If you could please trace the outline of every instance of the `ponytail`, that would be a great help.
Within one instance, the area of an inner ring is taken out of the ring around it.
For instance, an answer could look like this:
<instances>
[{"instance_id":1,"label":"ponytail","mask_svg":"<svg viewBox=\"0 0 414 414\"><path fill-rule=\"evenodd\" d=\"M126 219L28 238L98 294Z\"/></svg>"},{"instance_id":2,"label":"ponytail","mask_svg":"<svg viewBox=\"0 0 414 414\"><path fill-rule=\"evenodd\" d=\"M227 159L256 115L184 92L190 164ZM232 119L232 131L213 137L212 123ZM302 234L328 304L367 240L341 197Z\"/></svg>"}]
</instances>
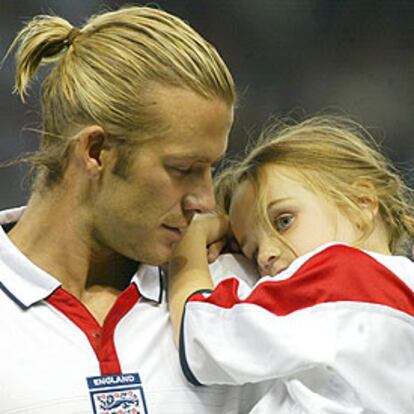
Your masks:
<instances>
[{"instance_id":1,"label":"ponytail","mask_svg":"<svg viewBox=\"0 0 414 414\"><path fill-rule=\"evenodd\" d=\"M63 18L53 16L41 15L34 18L20 31L7 52L6 58L12 50L16 47L16 72L14 92L19 94L22 101L24 102L28 86L36 74L40 66L45 63L50 63L59 59L64 51L72 44L75 36L80 32Z\"/></svg>"}]
</instances>

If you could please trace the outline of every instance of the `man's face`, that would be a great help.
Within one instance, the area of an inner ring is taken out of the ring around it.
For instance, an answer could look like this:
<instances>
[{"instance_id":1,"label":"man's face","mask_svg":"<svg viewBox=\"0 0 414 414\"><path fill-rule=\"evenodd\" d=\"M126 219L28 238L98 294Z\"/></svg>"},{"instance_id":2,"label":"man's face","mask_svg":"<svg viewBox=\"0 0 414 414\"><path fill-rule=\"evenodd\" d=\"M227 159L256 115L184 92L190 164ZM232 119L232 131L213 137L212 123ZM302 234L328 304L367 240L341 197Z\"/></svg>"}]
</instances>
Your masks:
<instances>
[{"instance_id":1,"label":"man's face","mask_svg":"<svg viewBox=\"0 0 414 414\"><path fill-rule=\"evenodd\" d=\"M156 265L164 263L168 260L176 243L180 240L195 213L214 209L211 169L213 163L224 156L227 145L228 135L233 119L233 108L220 99L206 99L190 91L180 88L158 87L153 94L153 101L167 131L158 137L132 148L131 161L126 177L120 177L112 172L117 159L113 157L112 164L104 170L100 185L94 198L93 213L93 236L98 245L134 260Z\"/></svg>"}]
</instances>

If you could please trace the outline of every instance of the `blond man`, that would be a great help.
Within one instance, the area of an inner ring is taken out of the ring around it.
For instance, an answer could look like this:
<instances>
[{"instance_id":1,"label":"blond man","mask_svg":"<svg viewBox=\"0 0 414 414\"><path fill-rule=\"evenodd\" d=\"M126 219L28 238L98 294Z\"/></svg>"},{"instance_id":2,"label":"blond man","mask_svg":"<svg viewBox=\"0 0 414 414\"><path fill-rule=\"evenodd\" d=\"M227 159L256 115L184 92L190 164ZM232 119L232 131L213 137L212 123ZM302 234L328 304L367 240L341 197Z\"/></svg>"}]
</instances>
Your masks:
<instances>
[{"instance_id":1,"label":"blond man","mask_svg":"<svg viewBox=\"0 0 414 414\"><path fill-rule=\"evenodd\" d=\"M37 16L23 28L12 45L16 51L16 90L24 101L29 84L42 64L53 64L42 85L42 128L40 150L27 159L32 164L33 188L27 207L2 212L0 242L0 307L2 338L0 342L0 401L2 413L166 413L225 413L248 412L254 401L237 387L198 389L189 386L180 372L169 323L162 274L137 270L139 262L158 266L165 263L196 213L208 211L214 207L211 171L212 164L224 155L233 118L233 109L236 97L232 76L215 49L182 20L160 10L143 7L129 7L92 16L82 28L76 28L60 17Z\"/></svg>"}]
</instances>

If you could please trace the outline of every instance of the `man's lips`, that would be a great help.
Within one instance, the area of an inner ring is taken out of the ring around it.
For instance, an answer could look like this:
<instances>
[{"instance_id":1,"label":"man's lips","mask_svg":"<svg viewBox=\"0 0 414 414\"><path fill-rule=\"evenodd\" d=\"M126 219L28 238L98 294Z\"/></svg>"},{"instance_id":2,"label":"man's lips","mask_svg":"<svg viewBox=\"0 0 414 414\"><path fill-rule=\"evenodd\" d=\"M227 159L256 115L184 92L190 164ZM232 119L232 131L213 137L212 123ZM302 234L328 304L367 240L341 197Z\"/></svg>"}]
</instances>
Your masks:
<instances>
[{"instance_id":1,"label":"man's lips","mask_svg":"<svg viewBox=\"0 0 414 414\"><path fill-rule=\"evenodd\" d=\"M164 224L162 224L162 227L168 231L176 240L180 240L182 237L187 226L177 226L177 227Z\"/></svg>"}]
</instances>

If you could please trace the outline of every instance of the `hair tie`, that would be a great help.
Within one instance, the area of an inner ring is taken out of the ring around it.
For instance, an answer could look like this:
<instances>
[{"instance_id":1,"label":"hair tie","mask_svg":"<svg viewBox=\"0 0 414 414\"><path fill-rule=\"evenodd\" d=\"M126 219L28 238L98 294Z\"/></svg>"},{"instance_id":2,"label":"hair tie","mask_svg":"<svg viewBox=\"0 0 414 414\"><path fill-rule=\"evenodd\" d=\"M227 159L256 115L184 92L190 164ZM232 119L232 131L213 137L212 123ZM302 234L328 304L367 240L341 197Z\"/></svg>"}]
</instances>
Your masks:
<instances>
[{"instance_id":1,"label":"hair tie","mask_svg":"<svg viewBox=\"0 0 414 414\"><path fill-rule=\"evenodd\" d=\"M72 28L69 32L66 39L66 42L68 46L72 45L75 39L81 32L77 27L72 27Z\"/></svg>"}]
</instances>

